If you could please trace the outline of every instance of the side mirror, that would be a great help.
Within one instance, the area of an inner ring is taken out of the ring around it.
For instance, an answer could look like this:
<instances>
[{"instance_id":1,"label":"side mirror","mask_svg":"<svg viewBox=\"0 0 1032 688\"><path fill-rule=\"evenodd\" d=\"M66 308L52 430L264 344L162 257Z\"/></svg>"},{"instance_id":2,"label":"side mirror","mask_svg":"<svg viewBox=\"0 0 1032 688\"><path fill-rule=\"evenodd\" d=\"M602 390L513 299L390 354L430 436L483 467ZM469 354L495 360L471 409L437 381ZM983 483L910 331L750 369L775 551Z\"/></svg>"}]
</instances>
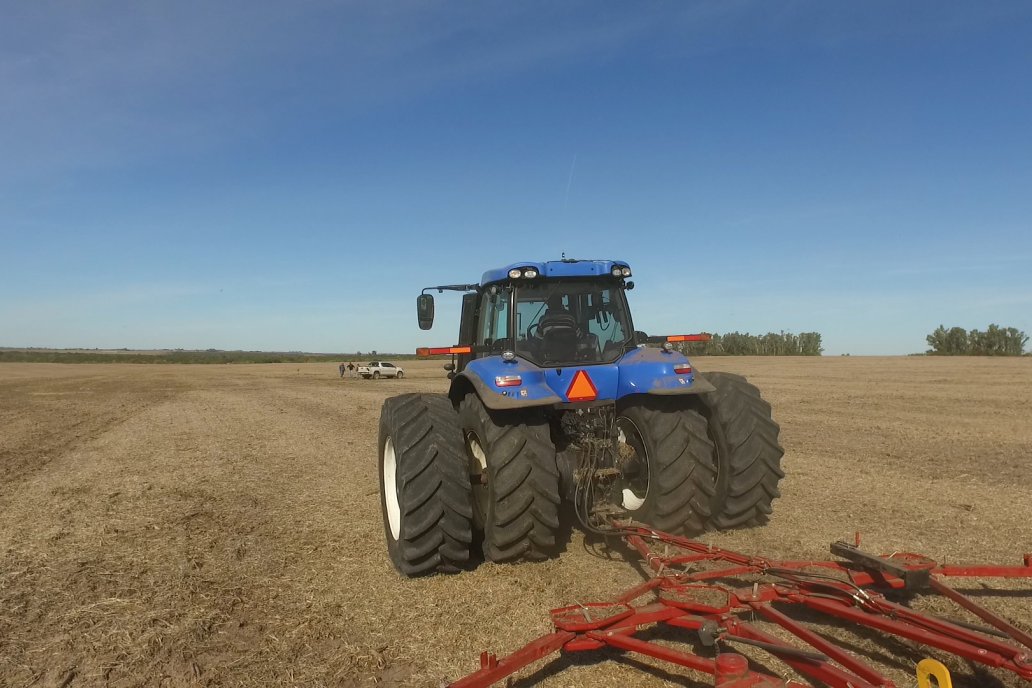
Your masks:
<instances>
[{"instance_id":1,"label":"side mirror","mask_svg":"<svg viewBox=\"0 0 1032 688\"><path fill-rule=\"evenodd\" d=\"M432 327L435 313L434 306L434 299L432 294L422 294L417 297L417 316L419 328L423 330L428 330Z\"/></svg>"},{"instance_id":2,"label":"side mirror","mask_svg":"<svg viewBox=\"0 0 1032 688\"><path fill-rule=\"evenodd\" d=\"M450 362L445 364L444 363L443 368L447 371L454 371L455 369L455 364Z\"/></svg>"}]
</instances>

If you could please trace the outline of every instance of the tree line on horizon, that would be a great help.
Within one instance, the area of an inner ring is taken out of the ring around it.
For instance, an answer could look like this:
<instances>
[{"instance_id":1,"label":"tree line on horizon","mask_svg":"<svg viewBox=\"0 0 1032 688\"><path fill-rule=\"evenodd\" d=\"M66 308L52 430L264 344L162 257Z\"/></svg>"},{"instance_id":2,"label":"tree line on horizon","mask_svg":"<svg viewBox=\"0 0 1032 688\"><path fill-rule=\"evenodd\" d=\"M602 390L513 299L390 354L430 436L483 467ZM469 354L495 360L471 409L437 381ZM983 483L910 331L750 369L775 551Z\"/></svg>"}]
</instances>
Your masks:
<instances>
[{"instance_id":1,"label":"tree line on horizon","mask_svg":"<svg viewBox=\"0 0 1032 688\"><path fill-rule=\"evenodd\" d=\"M968 331L960 327L953 327L947 330L943 324L925 338L931 348L926 352L930 355L967 355L990 356L1024 356L1024 348L1030 338L1014 327L1001 327L995 324L990 324L985 332L975 329Z\"/></svg>"},{"instance_id":2,"label":"tree line on horizon","mask_svg":"<svg viewBox=\"0 0 1032 688\"><path fill-rule=\"evenodd\" d=\"M683 342L678 349L687 355L708 356L737 355L772 356L820 356L823 351L821 336L819 332L804 332L797 335L789 332L782 331L778 333L769 332L761 335L736 332L712 334L708 342Z\"/></svg>"},{"instance_id":3,"label":"tree line on horizon","mask_svg":"<svg viewBox=\"0 0 1032 688\"><path fill-rule=\"evenodd\" d=\"M296 352L225 351L219 350L195 351L172 351L152 353L134 352L129 350L116 352L102 351L79 351L73 352L42 349L0 349L0 362L59 363L123 363L146 364L215 364L248 363L339 363L343 361L357 362L367 356L359 352L351 354L343 353L319 354ZM413 354L384 354L383 358L404 359L414 358Z\"/></svg>"}]
</instances>

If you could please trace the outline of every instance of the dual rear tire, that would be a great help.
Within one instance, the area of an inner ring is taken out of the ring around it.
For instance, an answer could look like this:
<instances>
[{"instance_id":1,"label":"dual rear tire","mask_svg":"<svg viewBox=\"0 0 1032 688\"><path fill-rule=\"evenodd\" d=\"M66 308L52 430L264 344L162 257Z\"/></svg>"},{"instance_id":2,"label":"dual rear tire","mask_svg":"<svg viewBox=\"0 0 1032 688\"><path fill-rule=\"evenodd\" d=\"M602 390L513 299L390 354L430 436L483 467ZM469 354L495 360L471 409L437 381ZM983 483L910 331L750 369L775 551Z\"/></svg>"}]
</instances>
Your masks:
<instances>
[{"instance_id":1,"label":"dual rear tire","mask_svg":"<svg viewBox=\"0 0 1032 688\"><path fill-rule=\"evenodd\" d=\"M406 394L386 399L381 412L379 439L379 468L381 504L388 555L397 570L407 576L457 571L467 566L474 541L474 527L483 533L482 544L485 559L498 562L544 559L553 553L559 521L558 469L547 423L540 412L491 413L474 394L465 398L457 413L446 395Z\"/></svg>"},{"instance_id":2,"label":"dual rear tire","mask_svg":"<svg viewBox=\"0 0 1032 688\"><path fill-rule=\"evenodd\" d=\"M780 496L779 483L784 476L780 464L784 451L779 442L779 427L772 417L771 406L761 396L759 390L740 375L717 372L703 376L716 390L697 396L666 398L645 396L621 412L616 421L620 435L629 438L628 445L645 455L650 477L644 501L637 510L629 510L632 518L667 532L694 535L709 529L727 529L758 526L766 523L772 511L772 501ZM642 495L633 490L624 506L639 502Z\"/></svg>"}]
</instances>

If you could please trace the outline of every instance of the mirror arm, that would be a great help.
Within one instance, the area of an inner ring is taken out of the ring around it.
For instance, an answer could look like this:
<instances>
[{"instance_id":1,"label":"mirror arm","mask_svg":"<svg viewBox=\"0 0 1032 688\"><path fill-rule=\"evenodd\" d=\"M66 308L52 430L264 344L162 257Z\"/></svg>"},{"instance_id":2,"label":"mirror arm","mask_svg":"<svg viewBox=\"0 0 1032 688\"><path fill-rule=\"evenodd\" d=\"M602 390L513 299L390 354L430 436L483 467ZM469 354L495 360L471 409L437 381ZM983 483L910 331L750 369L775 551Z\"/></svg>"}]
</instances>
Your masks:
<instances>
[{"instance_id":1,"label":"mirror arm","mask_svg":"<svg viewBox=\"0 0 1032 688\"><path fill-rule=\"evenodd\" d=\"M459 285L444 285L427 287L423 289L421 293L425 293L429 291L437 290L438 293L442 293L446 290L453 291L463 291L461 292L473 291L479 289L479 284L461 284Z\"/></svg>"}]
</instances>

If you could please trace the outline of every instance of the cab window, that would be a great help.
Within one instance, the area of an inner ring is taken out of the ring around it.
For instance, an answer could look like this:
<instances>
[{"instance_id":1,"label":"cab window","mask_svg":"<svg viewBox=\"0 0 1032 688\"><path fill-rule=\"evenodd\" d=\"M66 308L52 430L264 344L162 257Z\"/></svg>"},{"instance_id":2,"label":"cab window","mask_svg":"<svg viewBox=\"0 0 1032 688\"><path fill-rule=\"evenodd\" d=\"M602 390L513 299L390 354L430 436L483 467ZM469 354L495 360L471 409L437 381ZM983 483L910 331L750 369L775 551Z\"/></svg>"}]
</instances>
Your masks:
<instances>
[{"instance_id":1,"label":"cab window","mask_svg":"<svg viewBox=\"0 0 1032 688\"><path fill-rule=\"evenodd\" d=\"M482 296L479 313L480 325L477 337L477 344L490 347L503 346L509 335L510 291L503 289L486 290Z\"/></svg>"}]
</instances>

